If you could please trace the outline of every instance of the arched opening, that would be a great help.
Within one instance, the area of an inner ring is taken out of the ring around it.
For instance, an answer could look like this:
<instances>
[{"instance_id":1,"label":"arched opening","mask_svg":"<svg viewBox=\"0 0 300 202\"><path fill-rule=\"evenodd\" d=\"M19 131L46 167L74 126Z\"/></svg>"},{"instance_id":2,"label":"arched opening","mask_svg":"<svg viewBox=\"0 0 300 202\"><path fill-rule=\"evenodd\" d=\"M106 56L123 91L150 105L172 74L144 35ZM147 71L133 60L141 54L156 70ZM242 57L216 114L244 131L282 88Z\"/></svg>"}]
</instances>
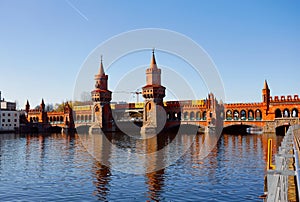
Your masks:
<instances>
[{"instance_id":1,"label":"arched opening","mask_svg":"<svg viewBox=\"0 0 300 202\"><path fill-rule=\"evenodd\" d=\"M231 110L227 110L226 115L226 120L232 120L232 111Z\"/></svg>"},{"instance_id":2,"label":"arched opening","mask_svg":"<svg viewBox=\"0 0 300 202\"><path fill-rule=\"evenodd\" d=\"M51 116L50 118L50 122L54 121L53 120Z\"/></svg>"},{"instance_id":3,"label":"arched opening","mask_svg":"<svg viewBox=\"0 0 300 202\"><path fill-rule=\"evenodd\" d=\"M235 109L233 113L234 119L235 120L239 120L239 112L236 110Z\"/></svg>"},{"instance_id":4,"label":"arched opening","mask_svg":"<svg viewBox=\"0 0 300 202\"><path fill-rule=\"evenodd\" d=\"M79 122L80 122L80 115L77 115L76 117L76 121Z\"/></svg>"},{"instance_id":5,"label":"arched opening","mask_svg":"<svg viewBox=\"0 0 300 202\"><path fill-rule=\"evenodd\" d=\"M262 120L262 113L258 108L255 113L256 120Z\"/></svg>"},{"instance_id":6,"label":"arched opening","mask_svg":"<svg viewBox=\"0 0 300 202\"><path fill-rule=\"evenodd\" d=\"M248 113L248 120L254 120L254 114L253 110L249 110Z\"/></svg>"},{"instance_id":7,"label":"arched opening","mask_svg":"<svg viewBox=\"0 0 300 202\"><path fill-rule=\"evenodd\" d=\"M285 125L280 126L276 128L276 135L283 136L285 135L290 125L289 124L285 124Z\"/></svg>"},{"instance_id":8,"label":"arched opening","mask_svg":"<svg viewBox=\"0 0 300 202\"><path fill-rule=\"evenodd\" d=\"M172 120L177 120L178 116L179 115L175 112L173 112Z\"/></svg>"},{"instance_id":9,"label":"arched opening","mask_svg":"<svg viewBox=\"0 0 300 202\"><path fill-rule=\"evenodd\" d=\"M241 110L241 120L246 120L246 111L245 110Z\"/></svg>"},{"instance_id":10,"label":"arched opening","mask_svg":"<svg viewBox=\"0 0 300 202\"><path fill-rule=\"evenodd\" d=\"M34 122L33 121L33 118L31 116L30 118L30 123Z\"/></svg>"},{"instance_id":11,"label":"arched opening","mask_svg":"<svg viewBox=\"0 0 300 202\"><path fill-rule=\"evenodd\" d=\"M79 122L84 122L84 115L81 115L81 121Z\"/></svg>"},{"instance_id":12,"label":"arched opening","mask_svg":"<svg viewBox=\"0 0 300 202\"><path fill-rule=\"evenodd\" d=\"M56 117L53 117L53 122L56 122L57 121Z\"/></svg>"},{"instance_id":13,"label":"arched opening","mask_svg":"<svg viewBox=\"0 0 300 202\"><path fill-rule=\"evenodd\" d=\"M227 126L223 128L223 133L226 134L239 134L237 135L247 134L247 128L248 128L252 127L250 125L242 124L237 124L233 125Z\"/></svg>"},{"instance_id":14,"label":"arched opening","mask_svg":"<svg viewBox=\"0 0 300 202\"><path fill-rule=\"evenodd\" d=\"M63 116L60 116L60 121L62 124L63 120Z\"/></svg>"},{"instance_id":15,"label":"arched opening","mask_svg":"<svg viewBox=\"0 0 300 202\"><path fill-rule=\"evenodd\" d=\"M283 114L283 116L287 118L288 117L290 117L290 113L288 109L284 109Z\"/></svg>"},{"instance_id":16,"label":"arched opening","mask_svg":"<svg viewBox=\"0 0 300 202\"><path fill-rule=\"evenodd\" d=\"M169 111L167 114L167 120L171 120L171 113Z\"/></svg>"},{"instance_id":17,"label":"arched opening","mask_svg":"<svg viewBox=\"0 0 300 202\"><path fill-rule=\"evenodd\" d=\"M89 115L89 122L92 122L92 115Z\"/></svg>"},{"instance_id":18,"label":"arched opening","mask_svg":"<svg viewBox=\"0 0 300 202\"><path fill-rule=\"evenodd\" d=\"M202 116L204 121L205 119L206 121L207 116L206 118L206 111L204 111Z\"/></svg>"},{"instance_id":19,"label":"arched opening","mask_svg":"<svg viewBox=\"0 0 300 202\"><path fill-rule=\"evenodd\" d=\"M195 113L194 112L190 112L190 120L194 120L195 118Z\"/></svg>"},{"instance_id":20,"label":"arched opening","mask_svg":"<svg viewBox=\"0 0 300 202\"><path fill-rule=\"evenodd\" d=\"M199 110L196 114L196 120L200 120L201 118Z\"/></svg>"},{"instance_id":21,"label":"arched opening","mask_svg":"<svg viewBox=\"0 0 300 202\"><path fill-rule=\"evenodd\" d=\"M291 112L292 117L298 117L298 111L295 107L293 110L292 108L292 114Z\"/></svg>"},{"instance_id":22,"label":"arched opening","mask_svg":"<svg viewBox=\"0 0 300 202\"><path fill-rule=\"evenodd\" d=\"M282 114L280 109L276 109L275 112L275 118L282 118Z\"/></svg>"},{"instance_id":23,"label":"arched opening","mask_svg":"<svg viewBox=\"0 0 300 202\"><path fill-rule=\"evenodd\" d=\"M86 114L85 117L84 121L87 122L88 120L88 116Z\"/></svg>"},{"instance_id":24,"label":"arched opening","mask_svg":"<svg viewBox=\"0 0 300 202\"><path fill-rule=\"evenodd\" d=\"M181 118L181 112L178 112L177 115L178 116L177 118L180 122Z\"/></svg>"},{"instance_id":25,"label":"arched opening","mask_svg":"<svg viewBox=\"0 0 300 202\"><path fill-rule=\"evenodd\" d=\"M184 112L184 120L188 120L188 112Z\"/></svg>"},{"instance_id":26,"label":"arched opening","mask_svg":"<svg viewBox=\"0 0 300 202\"><path fill-rule=\"evenodd\" d=\"M39 117L36 117L36 122L39 122Z\"/></svg>"}]
</instances>

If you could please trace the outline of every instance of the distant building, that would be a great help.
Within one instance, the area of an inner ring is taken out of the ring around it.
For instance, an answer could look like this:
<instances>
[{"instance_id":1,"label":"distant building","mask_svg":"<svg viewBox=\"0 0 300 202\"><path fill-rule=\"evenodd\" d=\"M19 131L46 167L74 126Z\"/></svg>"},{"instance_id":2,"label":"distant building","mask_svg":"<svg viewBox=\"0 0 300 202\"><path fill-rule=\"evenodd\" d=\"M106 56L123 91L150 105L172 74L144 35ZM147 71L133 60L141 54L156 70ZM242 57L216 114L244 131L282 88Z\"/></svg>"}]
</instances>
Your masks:
<instances>
[{"instance_id":1,"label":"distant building","mask_svg":"<svg viewBox=\"0 0 300 202\"><path fill-rule=\"evenodd\" d=\"M0 93L0 132L9 131L14 131L19 128L19 113L16 109L16 103L14 102L8 102L1 98L1 91Z\"/></svg>"}]
</instances>

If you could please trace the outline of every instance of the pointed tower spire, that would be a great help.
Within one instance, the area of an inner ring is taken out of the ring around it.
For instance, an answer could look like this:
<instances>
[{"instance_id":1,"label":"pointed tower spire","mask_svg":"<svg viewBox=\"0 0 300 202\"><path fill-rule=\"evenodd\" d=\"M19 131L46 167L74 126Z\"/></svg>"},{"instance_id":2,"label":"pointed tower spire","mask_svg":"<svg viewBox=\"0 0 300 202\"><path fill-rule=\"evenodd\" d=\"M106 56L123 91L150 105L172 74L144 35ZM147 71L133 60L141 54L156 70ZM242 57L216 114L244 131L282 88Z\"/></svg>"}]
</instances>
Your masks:
<instances>
[{"instance_id":1,"label":"pointed tower spire","mask_svg":"<svg viewBox=\"0 0 300 202\"><path fill-rule=\"evenodd\" d=\"M40 110L43 111L44 111L45 107L44 100L42 97L42 101L40 105Z\"/></svg>"},{"instance_id":2,"label":"pointed tower spire","mask_svg":"<svg viewBox=\"0 0 300 202\"><path fill-rule=\"evenodd\" d=\"M269 89L267 82L267 80L265 80L264 84L264 88L262 89Z\"/></svg>"},{"instance_id":3,"label":"pointed tower spire","mask_svg":"<svg viewBox=\"0 0 300 202\"><path fill-rule=\"evenodd\" d=\"M105 75L104 68L103 67L103 63L102 54L101 57L100 62L99 75Z\"/></svg>"},{"instance_id":4,"label":"pointed tower spire","mask_svg":"<svg viewBox=\"0 0 300 202\"><path fill-rule=\"evenodd\" d=\"M157 66L155 58L155 52L154 54L155 49L153 47L152 52L152 56L150 64L150 68L155 69L157 69Z\"/></svg>"},{"instance_id":5,"label":"pointed tower spire","mask_svg":"<svg viewBox=\"0 0 300 202\"><path fill-rule=\"evenodd\" d=\"M30 105L28 99L25 106L25 109L28 116L28 113L30 109Z\"/></svg>"}]
</instances>

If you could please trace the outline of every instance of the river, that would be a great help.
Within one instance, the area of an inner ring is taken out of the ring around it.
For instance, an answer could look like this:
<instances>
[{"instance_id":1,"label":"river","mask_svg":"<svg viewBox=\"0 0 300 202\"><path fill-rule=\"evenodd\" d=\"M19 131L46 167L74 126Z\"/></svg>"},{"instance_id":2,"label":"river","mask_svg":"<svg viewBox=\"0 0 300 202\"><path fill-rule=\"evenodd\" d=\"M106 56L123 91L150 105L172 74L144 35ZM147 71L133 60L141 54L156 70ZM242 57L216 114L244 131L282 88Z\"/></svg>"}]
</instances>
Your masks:
<instances>
[{"instance_id":1,"label":"river","mask_svg":"<svg viewBox=\"0 0 300 202\"><path fill-rule=\"evenodd\" d=\"M274 144L274 150L276 150L282 138L271 134L255 135L235 135L223 134L215 146L211 148L209 153L203 155L203 148L210 136L200 135L179 135L172 139L147 141L139 140L120 134L112 134L108 136L100 135L30 134L0 134L0 201L148 201L263 201L257 197L263 194L264 179L266 162L267 139L272 137Z\"/></svg>"}]
</instances>

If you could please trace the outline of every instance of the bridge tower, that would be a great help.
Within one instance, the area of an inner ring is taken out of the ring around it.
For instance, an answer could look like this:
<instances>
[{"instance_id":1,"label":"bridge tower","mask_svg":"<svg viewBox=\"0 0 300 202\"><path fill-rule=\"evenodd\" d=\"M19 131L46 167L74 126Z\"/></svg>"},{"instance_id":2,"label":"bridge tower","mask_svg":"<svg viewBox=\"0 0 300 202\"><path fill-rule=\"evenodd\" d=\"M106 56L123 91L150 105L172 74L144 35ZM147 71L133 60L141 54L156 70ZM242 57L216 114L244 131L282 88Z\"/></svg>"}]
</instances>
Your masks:
<instances>
[{"instance_id":1,"label":"bridge tower","mask_svg":"<svg viewBox=\"0 0 300 202\"><path fill-rule=\"evenodd\" d=\"M163 99L165 96L165 88L161 84L161 70L157 66L154 52L153 48L152 56L149 68L146 69L146 85L142 89L142 94L145 100L143 119L143 125L141 129L141 134L145 136L150 135L156 135L164 127L166 119L166 115L165 111L163 107Z\"/></svg>"},{"instance_id":2,"label":"bridge tower","mask_svg":"<svg viewBox=\"0 0 300 202\"><path fill-rule=\"evenodd\" d=\"M108 75L105 74L103 66L102 55L101 57L100 66L98 74L95 75L95 89L91 92L93 103L93 119L97 127L100 127L102 131L107 131L111 130L112 126L112 115L111 111L110 104L112 93L112 92L108 90L108 86L107 83L108 79Z\"/></svg>"},{"instance_id":3,"label":"bridge tower","mask_svg":"<svg viewBox=\"0 0 300 202\"><path fill-rule=\"evenodd\" d=\"M264 83L264 88L262 89L263 109L266 115L268 115L269 108L270 102L270 90L268 86L266 79Z\"/></svg>"},{"instance_id":4,"label":"bridge tower","mask_svg":"<svg viewBox=\"0 0 300 202\"><path fill-rule=\"evenodd\" d=\"M28 99L25 106L26 116L27 119L28 115L30 109L30 105Z\"/></svg>"}]
</instances>

